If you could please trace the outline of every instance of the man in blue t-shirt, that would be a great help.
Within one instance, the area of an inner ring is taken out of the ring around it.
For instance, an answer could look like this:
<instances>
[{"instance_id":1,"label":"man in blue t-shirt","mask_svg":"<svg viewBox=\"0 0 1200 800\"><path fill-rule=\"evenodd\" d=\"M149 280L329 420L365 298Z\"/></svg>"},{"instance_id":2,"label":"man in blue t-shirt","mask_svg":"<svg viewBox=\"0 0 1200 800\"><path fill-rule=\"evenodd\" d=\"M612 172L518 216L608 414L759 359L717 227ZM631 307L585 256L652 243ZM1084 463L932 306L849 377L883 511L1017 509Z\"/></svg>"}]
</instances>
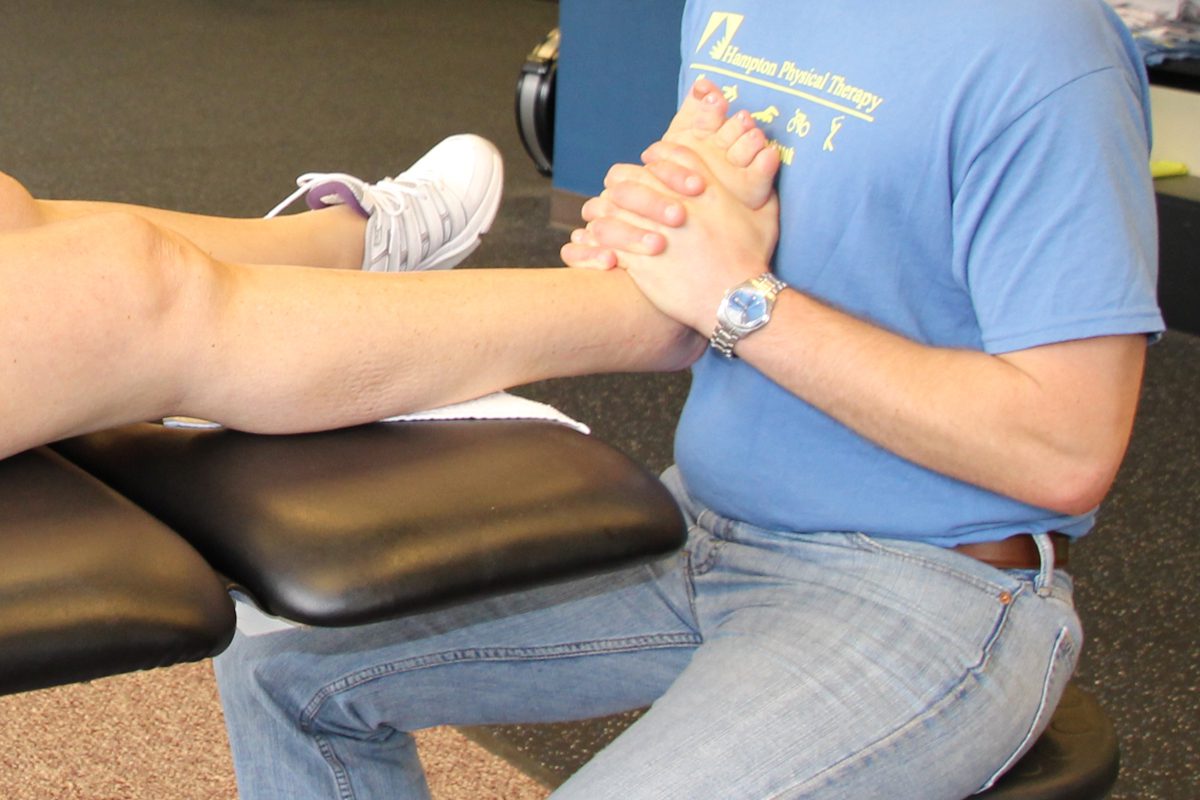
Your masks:
<instances>
[{"instance_id":1,"label":"man in blue t-shirt","mask_svg":"<svg viewBox=\"0 0 1200 800\"><path fill-rule=\"evenodd\" d=\"M852 530L949 546L1054 530L1075 536L1087 531L1123 450L1131 409L1106 408L1105 374L1077 373L1078 352L1128 361L1136 376L1145 333L1162 329L1155 298L1155 226L1147 168L1148 126L1136 51L1097 2L1056 7L1054 28L1029 24L1044 13L1033 3L931 3L862 10L872 23L846 31L847 6L805 8L781 2L691 3L684 17L684 85L704 75L756 119L782 156L780 245L770 265L733 252L707 275L696 262L682 265L669 290L680 320L711 333L724 290L767 269L792 288L778 296L774 322L726 359L713 351L699 363L677 438L677 459L690 493L725 516L789 531ZM896 42L894 32L920 20L923 35ZM1071 381L1086 383L1087 401L1070 403ZM1114 378L1132 396L1138 383L1121 373ZM803 36L777 20L790 18L803 27ZM764 420L787 420L764 435Z\"/></svg>"},{"instance_id":2,"label":"man in blue t-shirt","mask_svg":"<svg viewBox=\"0 0 1200 800\"><path fill-rule=\"evenodd\" d=\"M1120 463L1132 426L1147 338L1163 328L1155 301L1155 231L1144 76L1129 36L1101 0L987 2L980 0L798 4L791 0L693 0L683 14L683 109L667 138L646 152L647 167L617 166L563 256L573 266L624 267L656 307L712 340L698 365L676 438L677 466L665 475L692 526L686 553L655 565L464 608L348 631L297 631L237 642L217 663L243 797L419 797L424 783L408 732L431 724L565 721L651 705L649 711L554 794L564 798L961 798L987 787L1025 752L1046 724L1075 665L1082 637L1064 564L1068 541L1086 533Z\"/></svg>"}]
</instances>

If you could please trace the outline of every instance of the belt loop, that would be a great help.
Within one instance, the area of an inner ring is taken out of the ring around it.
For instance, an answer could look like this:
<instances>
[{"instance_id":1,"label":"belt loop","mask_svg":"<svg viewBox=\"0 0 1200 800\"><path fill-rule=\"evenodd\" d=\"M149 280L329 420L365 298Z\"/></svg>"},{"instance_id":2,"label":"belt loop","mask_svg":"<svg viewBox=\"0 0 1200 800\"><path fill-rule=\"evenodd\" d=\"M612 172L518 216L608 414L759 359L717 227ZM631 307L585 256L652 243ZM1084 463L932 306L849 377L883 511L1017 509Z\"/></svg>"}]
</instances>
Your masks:
<instances>
[{"instance_id":1,"label":"belt loop","mask_svg":"<svg viewBox=\"0 0 1200 800\"><path fill-rule=\"evenodd\" d=\"M1040 533L1031 535L1039 551L1041 563L1038 574L1034 582L1034 586L1039 596L1048 596L1050 592L1050 586L1055 568L1055 556L1053 543L1049 533Z\"/></svg>"}]
</instances>

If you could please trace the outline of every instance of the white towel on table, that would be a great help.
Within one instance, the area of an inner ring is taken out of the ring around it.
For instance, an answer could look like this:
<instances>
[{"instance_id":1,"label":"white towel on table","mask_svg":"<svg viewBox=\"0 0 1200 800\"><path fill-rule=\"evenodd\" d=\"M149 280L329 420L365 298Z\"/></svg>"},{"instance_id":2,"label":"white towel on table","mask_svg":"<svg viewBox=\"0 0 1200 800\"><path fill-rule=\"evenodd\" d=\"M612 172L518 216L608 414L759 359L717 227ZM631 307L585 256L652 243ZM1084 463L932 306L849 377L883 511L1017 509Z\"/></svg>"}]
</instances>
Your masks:
<instances>
[{"instance_id":1,"label":"white towel on table","mask_svg":"<svg viewBox=\"0 0 1200 800\"><path fill-rule=\"evenodd\" d=\"M387 423L391 422L487 419L540 420L550 421L570 427L584 434L591 434L588 426L568 416L552 406L505 392L497 392L477 399L418 412L385 418L379 422ZM165 427L181 429L217 429L222 427L220 423L192 417L174 416L162 420Z\"/></svg>"}]
</instances>

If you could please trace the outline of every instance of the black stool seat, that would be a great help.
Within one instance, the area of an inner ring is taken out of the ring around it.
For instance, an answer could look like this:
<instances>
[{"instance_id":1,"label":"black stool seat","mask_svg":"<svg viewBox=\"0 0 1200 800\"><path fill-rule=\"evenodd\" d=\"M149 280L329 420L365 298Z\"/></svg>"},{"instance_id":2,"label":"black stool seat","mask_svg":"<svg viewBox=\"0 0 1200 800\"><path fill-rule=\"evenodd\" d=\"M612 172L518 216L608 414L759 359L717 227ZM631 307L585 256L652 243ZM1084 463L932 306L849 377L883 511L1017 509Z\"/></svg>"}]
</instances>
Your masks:
<instances>
[{"instance_id":1,"label":"black stool seat","mask_svg":"<svg viewBox=\"0 0 1200 800\"><path fill-rule=\"evenodd\" d=\"M41 448L0 461L0 695L205 658L223 649L234 633L234 612L224 584L191 547L143 511L50 451Z\"/></svg>"},{"instance_id":2,"label":"black stool seat","mask_svg":"<svg viewBox=\"0 0 1200 800\"><path fill-rule=\"evenodd\" d=\"M989 800L1099 800L1107 795L1116 781L1119 769L1119 749L1114 727L1093 696L1073 684L1069 684L1047 729L1030 750L993 788L974 797Z\"/></svg>"},{"instance_id":3,"label":"black stool seat","mask_svg":"<svg viewBox=\"0 0 1200 800\"><path fill-rule=\"evenodd\" d=\"M684 540L683 518L670 495L654 476L605 443L555 423L521 420L474 420L380 424L318 434L264 437L223 430L174 430L148 424L130 426L62 442L55 449L154 515L198 549L212 567L243 589L268 613L304 623L333 626L370 622L415 610L614 568L678 549Z\"/></svg>"}]
</instances>

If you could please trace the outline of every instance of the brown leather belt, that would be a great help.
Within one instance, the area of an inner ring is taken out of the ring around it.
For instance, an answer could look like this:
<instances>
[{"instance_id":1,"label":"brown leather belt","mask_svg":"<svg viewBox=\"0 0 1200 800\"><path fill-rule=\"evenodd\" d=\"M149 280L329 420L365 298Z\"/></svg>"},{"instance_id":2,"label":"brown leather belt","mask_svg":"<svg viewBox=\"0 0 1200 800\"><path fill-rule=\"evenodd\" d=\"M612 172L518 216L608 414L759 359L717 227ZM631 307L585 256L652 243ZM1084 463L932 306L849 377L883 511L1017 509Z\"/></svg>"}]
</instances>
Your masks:
<instances>
[{"instance_id":1,"label":"brown leather belt","mask_svg":"<svg viewBox=\"0 0 1200 800\"><path fill-rule=\"evenodd\" d=\"M1032 534L1018 534L1002 540L965 544L952 549L1000 569L1040 569L1041 563L1040 554ZM1069 545L1069 536L1056 532L1050 532L1050 537L1054 551L1056 568L1064 568L1068 565Z\"/></svg>"}]
</instances>

